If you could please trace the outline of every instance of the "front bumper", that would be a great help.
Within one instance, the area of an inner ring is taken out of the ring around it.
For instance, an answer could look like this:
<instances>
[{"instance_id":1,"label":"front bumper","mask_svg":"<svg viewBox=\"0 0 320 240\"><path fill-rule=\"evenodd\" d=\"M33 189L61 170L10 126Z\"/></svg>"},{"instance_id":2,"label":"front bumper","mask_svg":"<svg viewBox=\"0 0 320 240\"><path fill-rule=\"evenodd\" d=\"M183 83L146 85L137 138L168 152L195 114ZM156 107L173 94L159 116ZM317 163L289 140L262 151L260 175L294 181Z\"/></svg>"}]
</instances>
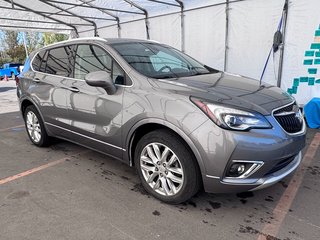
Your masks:
<instances>
[{"instance_id":1,"label":"front bumper","mask_svg":"<svg viewBox=\"0 0 320 240\"><path fill-rule=\"evenodd\" d=\"M253 129L248 132L230 131L219 128L213 123L209 121L205 123L192 133L190 135L201 155L202 172L203 184L206 192L219 193L251 191L261 189L269 186L279 181L294 171L299 165L301 161L301 151L305 145L305 128L299 134L291 135L284 132L274 119L270 117L269 120L273 127L272 129ZM225 177L227 171L234 160L250 162L260 161L264 163L258 170L247 178L229 178ZM282 162L289 162L282 166ZM276 168L279 164L281 167Z\"/></svg>"},{"instance_id":2,"label":"front bumper","mask_svg":"<svg viewBox=\"0 0 320 240\"><path fill-rule=\"evenodd\" d=\"M262 177L257 179L250 179L251 183L247 183L246 179L239 179L231 181L225 181L213 176L205 175L204 182L205 188L207 192L212 192L216 193L221 192L225 193L232 192L236 192L253 191L263 189L272 185L278 182L296 170L301 162L302 157L302 153L300 152L293 158L295 159L286 166L278 171Z\"/></svg>"}]
</instances>

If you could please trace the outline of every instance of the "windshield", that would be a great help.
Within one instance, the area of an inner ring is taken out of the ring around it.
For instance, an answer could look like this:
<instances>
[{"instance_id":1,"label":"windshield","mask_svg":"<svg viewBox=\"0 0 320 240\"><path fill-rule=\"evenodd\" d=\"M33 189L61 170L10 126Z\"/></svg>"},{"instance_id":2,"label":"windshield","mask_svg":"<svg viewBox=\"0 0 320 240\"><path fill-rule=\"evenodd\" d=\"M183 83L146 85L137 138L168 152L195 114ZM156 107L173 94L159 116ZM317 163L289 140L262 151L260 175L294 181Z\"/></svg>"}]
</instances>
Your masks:
<instances>
[{"instance_id":1,"label":"windshield","mask_svg":"<svg viewBox=\"0 0 320 240\"><path fill-rule=\"evenodd\" d=\"M208 67L207 67L181 52L173 48L154 43L138 42L133 43L116 43L111 45L135 70L148 77L160 79L169 78L177 78L181 77L199 75L212 73L217 71Z\"/></svg>"}]
</instances>

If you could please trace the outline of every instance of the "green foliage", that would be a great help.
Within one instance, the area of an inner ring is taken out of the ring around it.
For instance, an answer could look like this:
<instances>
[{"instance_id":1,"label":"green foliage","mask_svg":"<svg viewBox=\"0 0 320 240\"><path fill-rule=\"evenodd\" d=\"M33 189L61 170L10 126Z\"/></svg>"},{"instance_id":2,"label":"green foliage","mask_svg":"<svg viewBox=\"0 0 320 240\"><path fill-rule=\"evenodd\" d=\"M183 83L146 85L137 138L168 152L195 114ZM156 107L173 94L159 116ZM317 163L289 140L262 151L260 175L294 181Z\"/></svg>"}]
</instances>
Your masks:
<instances>
[{"instance_id":1,"label":"green foliage","mask_svg":"<svg viewBox=\"0 0 320 240\"><path fill-rule=\"evenodd\" d=\"M26 57L25 48L23 42L23 37L22 33L17 32L13 31L3 31L3 34L0 34L0 67L5 63L12 62L23 63ZM58 42L68 39L68 35L63 34L51 33L25 32L25 39L27 47L28 53L47 45Z\"/></svg>"},{"instance_id":2,"label":"green foliage","mask_svg":"<svg viewBox=\"0 0 320 240\"><path fill-rule=\"evenodd\" d=\"M1 51L0 54L0 68L2 68L3 64L10 62L11 62L11 60L9 56L7 55L6 55L4 51Z\"/></svg>"},{"instance_id":3,"label":"green foliage","mask_svg":"<svg viewBox=\"0 0 320 240\"><path fill-rule=\"evenodd\" d=\"M63 34L49 33L44 33L43 35L44 45L47 45L58 42L63 41L68 39L68 35Z\"/></svg>"},{"instance_id":4,"label":"green foliage","mask_svg":"<svg viewBox=\"0 0 320 240\"><path fill-rule=\"evenodd\" d=\"M10 62L17 62L22 63L26 57L26 55L24 47L22 43L21 42L21 36L22 35L17 32L13 31L4 31L3 34L2 39L1 39L3 43L3 49L1 53L1 66L3 63Z\"/></svg>"},{"instance_id":5,"label":"green foliage","mask_svg":"<svg viewBox=\"0 0 320 240\"><path fill-rule=\"evenodd\" d=\"M35 50L40 48L44 46L43 34L38 32L26 32L25 35L26 42L27 48L29 53Z\"/></svg>"}]
</instances>

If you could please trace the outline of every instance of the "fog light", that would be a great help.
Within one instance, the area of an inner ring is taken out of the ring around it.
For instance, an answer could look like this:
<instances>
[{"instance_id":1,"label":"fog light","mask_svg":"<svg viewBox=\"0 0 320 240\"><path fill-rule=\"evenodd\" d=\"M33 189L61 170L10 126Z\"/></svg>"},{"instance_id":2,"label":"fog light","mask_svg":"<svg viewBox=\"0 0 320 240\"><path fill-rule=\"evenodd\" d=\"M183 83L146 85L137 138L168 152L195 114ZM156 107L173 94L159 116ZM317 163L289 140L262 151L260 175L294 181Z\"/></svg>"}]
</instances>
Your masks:
<instances>
[{"instance_id":1,"label":"fog light","mask_svg":"<svg viewBox=\"0 0 320 240\"><path fill-rule=\"evenodd\" d=\"M227 174L231 177L237 177L244 173L246 168L244 164L238 163L234 163L230 168L229 170L229 174Z\"/></svg>"},{"instance_id":2,"label":"fog light","mask_svg":"<svg viewBox=\"0 0 320 240\"><path fill-rule=\"evenodd\" d=\"M226 177L233 178L246 178L248 177L258 170L263 164L263 162L261 161L249 161L237 160L233 160L233 162L231 166L229 168L226 173Z\"/></svg>"}]
</instances>

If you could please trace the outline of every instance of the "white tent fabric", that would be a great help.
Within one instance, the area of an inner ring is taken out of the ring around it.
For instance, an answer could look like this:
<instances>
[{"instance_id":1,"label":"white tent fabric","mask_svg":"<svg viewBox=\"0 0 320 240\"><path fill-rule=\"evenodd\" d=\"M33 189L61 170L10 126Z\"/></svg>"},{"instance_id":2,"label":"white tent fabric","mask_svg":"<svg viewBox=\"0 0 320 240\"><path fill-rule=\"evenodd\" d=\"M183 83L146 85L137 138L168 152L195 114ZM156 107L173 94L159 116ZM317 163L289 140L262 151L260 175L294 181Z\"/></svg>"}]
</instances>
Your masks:
<instances>
[{"instance_id":1,"label":"white tent fabric","mask_svg":"<svg viewBox=\"0 0 320 240\"><path fill-rule=\"evenodd\" d=\"M228 61L226 69L231 72L254 78L259 80L273 42L273 35L276 31L281 17L285 0L268 0L268 4L264 1L256 1L253 5L253 1L249 1L233 3L230 8L230 24L228 46ZM266 82L276 85L273 69L267 69L273 71L267 71L263 79ZM272 57L269 66L274 62ZM256 64L258 62L261 64Z\"/></svg>"},{"instance_id":2,"label":"white tent fabric","mask_svg":"<svg viewBox=\"0 0 320 240\"><path fill-rule=\"evenodd\" d=\"M225 40L225 30L226 23L225 8L224 4L212 7L202 8L195 11L188 11L185 13L186 34L186 52L197 59L208 65L220 70L224 70Z\"/></svg>"},{"instance_id":3,"label":"white tent fabric","mask_svg":"<svg viewBox=\"0 0 320 240\"><path fill-rule=\"evenodd\" d=\"M285 90L290 92L294 91L293 96L297 99L299 103L307 103L312 97L320 97L320 30L320 17L319 13L320 5L320 0L310 0L306 1L300 0L296 0L291 3L286 36L286 46L284 54L283 77L281 87ZM318 47L312 49L313 46Z\"/></svg>"},{"instance_id":4,"label":"white tent fabric","mask_svg":"<svg viewBox=\"0 0 320 240\"><path fill-rule=\"evenodd\" d=\"M85 0L1 0L0 4L1 13L0 20L0 28L24 31L30 31L70 33L74 36L87 37L97 35L108 38L134 38L155 40L182 50L204 63L217 69L254 78L259 79L262 73L273 42L273 36L278 27L283 11L283 7L286 0L229 0L229 6L226 0ZM313 97L319 97L320 83L320 73L317 68L320 64L320 45L312 45L316 49L311 49L311 43L320 43L320 17L317 11L320 7L320 0L289 0L289 11L287 23L283 63L281 87L297 98L299 103L305 104ZM279 65L279 52L271 54L262 81L276 85L277 82ZM305 58L306 52L313 55ZM317 37L315 31L319 29ZM182 3L184 7L181 14Z\"/></svg>"}]
</instances>

